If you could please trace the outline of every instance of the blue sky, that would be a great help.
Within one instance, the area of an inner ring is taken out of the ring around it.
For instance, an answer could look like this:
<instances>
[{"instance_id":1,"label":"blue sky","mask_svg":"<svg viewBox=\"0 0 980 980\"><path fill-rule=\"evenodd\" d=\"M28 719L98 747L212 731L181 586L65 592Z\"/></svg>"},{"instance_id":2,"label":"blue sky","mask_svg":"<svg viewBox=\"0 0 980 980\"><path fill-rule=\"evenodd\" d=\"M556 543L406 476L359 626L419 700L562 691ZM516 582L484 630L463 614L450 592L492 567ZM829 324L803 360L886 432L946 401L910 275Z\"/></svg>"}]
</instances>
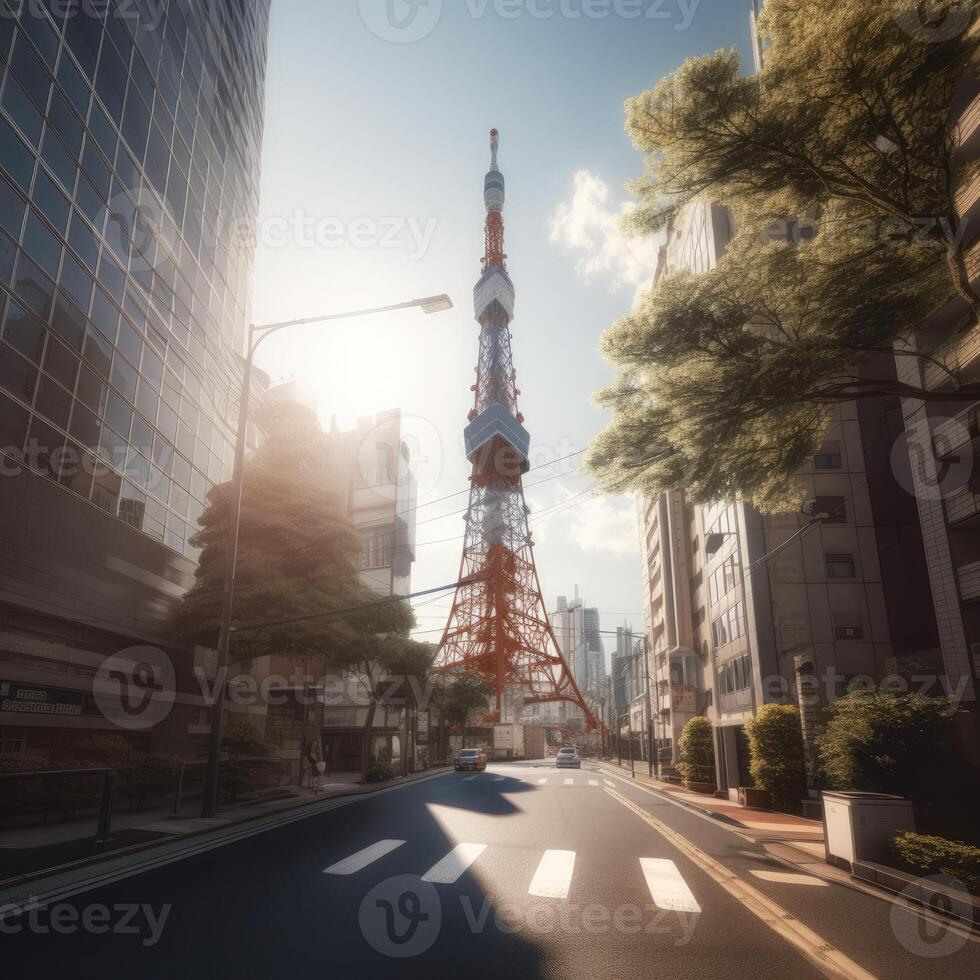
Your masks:
<instances>
[{"instance_id":1,"label":"blue sky","mask_svg":"<svg viewBox=\"0 0 980 980\"><path fill-rule=\"evenodd\" d=\"M525 483L561 474L526 491L536 517L537 557L547 604L578 586L588 603L599 606L604 630L630 620L643 626L634 502L626 498L592 497L576 463L544 465L585 446L606 420L589 398L614 376L596 350L602 331L627 310L652 271L650 243L626 243L617 232L617 216L629 200L624 184L642 171L642 159L625 133L623 103L692 56L735 44L749 64L749 0L371 0L274 0L270 37L260 229L254 299L256 322L383 304L440 292L451 293L457 309L431 318L409 313L280 335L268 342L259 363L276 378L294 377L315 395L325 423L335 414L343 425L388 408L402 408L410 442L418 448L422 504L467 486L468 468L459 443L469 410L478 336L470 299L483 249L482 179L489 163L488 129L501 131L500 165L507 178L506 244L518 298L513 328L515 361L537 469ZM419 546L412 586L424 589L456 578L461 541ZM419 544L461 535L463 497L419 509ZM419 631L438 630L448 597L419 609Z\"/></svg>"}]
</instances>

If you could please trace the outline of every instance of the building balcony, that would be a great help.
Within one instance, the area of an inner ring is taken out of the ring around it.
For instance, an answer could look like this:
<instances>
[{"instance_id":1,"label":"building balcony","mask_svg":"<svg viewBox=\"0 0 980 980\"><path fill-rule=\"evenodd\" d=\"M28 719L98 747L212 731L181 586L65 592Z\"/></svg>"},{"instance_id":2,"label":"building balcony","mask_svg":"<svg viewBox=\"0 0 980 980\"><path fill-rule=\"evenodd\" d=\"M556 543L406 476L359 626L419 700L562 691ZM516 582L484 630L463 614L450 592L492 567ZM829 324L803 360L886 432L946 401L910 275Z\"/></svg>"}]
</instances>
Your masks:
<instances>
[{"instance_id":1,"label":"building balcony","mask_svg":"<svg viewBox=\"0 0 980 980\"><path fill-rule=\"evenodd\" d=\"M980 370L980 325L974 325L964 333L954 332L950 338L934 350L933 358L958 375L961 381L974 380ZM923 362L924 386L929 390L941 390L952 387L953 382L948 373L935 363ZM970 280L975 283L980 277L980 240L968 248L965 255L966 267Z\"/></svg>"},{"instance_id":2,"label":"building balcony","mask_svg":"<svg viewBox=\"0 0 980 980\"><path fill-rule=\"evenodd\" d=\"M968 486L957 492L944 498L947 524L950 528L957 527L976 526L980 525L980 496L973 487Z\"/></svg>"},{"instance_id":3,"label":"building balcony","mask_svg":"<svg viewBox=\"0 0 980 980\"><path fill-rule=\"evenodd\" d=\"M978 213L980 200L980 176L975 175L973 179L963 184L955 194L956 211L960 219L968 222L968 227L972 227Z\"/></svg>"},{"instance_id":4,"label":"building balcony","mask_svg":"<svg viewBox=\"0 0 980 980\"><path fill-rule=\"evenodd\" d=\"M960 596L962 601L980 601L980 562L974 562L957 568Z\"/></svg>"},{"instance_id":5,"label":"building balcony","mask_svg":"<svg viewBox=\"0 0 980 980\"><path fill-rule=\"evenodd\" d=\"M956 129L956 136L960 154L966 159L972 159L980 153L980 92L970 102L960 116Z\"/></svg>"},{"instance_id":6,"label":"building balcony","mask_svg":"<svg viewBox=\"0 0 980 980\"><path fill-rule=\"evenodd\" d=\"M980 400L936 427L933 431L933 451L937 460L942 460L967 449L970 455L977 455L980 450Z\"/></svg>"}]
</instances>

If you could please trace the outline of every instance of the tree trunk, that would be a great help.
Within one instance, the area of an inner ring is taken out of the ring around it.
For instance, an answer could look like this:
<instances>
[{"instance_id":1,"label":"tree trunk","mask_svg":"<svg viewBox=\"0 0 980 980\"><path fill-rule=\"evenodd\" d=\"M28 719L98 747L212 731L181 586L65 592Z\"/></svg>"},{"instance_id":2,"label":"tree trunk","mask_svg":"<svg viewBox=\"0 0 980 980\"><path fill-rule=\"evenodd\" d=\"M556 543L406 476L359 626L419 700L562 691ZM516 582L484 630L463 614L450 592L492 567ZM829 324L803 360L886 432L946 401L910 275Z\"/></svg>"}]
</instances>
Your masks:
<instances>
[{"instance_id":1,"label":"tree trunk","mask_svg":"<svg viewBox=\"0 0 980 980\"><path fill-rule=\"evenodd\" d=\"M361 757L361 782L366 784L368 780L368 773L370 757L370 748L373 730L373 724L376 711L377 701L372 691L372 695L367 714L364 728L362 736Z\"/></svg>"}]
</instances>

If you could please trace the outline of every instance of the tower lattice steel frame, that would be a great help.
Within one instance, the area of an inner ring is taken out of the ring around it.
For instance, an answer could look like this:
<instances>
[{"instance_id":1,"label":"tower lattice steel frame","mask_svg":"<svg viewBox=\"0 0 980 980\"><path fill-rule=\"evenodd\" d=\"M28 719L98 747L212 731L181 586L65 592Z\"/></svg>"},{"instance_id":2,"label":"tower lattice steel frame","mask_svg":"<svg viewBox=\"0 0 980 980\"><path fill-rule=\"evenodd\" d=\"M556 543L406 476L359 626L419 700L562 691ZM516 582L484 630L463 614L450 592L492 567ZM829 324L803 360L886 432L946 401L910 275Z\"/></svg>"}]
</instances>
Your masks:
<instances>
[{"instance_id":1,"label":"tower lattice steel frame","mask_svg":"<svg viewBox=\"0 0 980 980\"><path fill-rule=\"evenodd\" d=\"M528 471L529 436L518 408L518 391L512 355L510 325L514 315L515 289L506 269L503 216L506 184L497 164L499 133L491 130L491 168L485 178L486 246L482 275L474 289L475 316L481 327L475 398L465 433L465 451L472 465L470 496L459 578L452 608L437 652L436 667L443 674L468 673L481 679L496 694L495 720L502 721L506 689L516 689L523 705L561 700L579 706L591 731L597 724L564 659L547 614L535 562L521 477Z\"/></svg>"}]
</instances>

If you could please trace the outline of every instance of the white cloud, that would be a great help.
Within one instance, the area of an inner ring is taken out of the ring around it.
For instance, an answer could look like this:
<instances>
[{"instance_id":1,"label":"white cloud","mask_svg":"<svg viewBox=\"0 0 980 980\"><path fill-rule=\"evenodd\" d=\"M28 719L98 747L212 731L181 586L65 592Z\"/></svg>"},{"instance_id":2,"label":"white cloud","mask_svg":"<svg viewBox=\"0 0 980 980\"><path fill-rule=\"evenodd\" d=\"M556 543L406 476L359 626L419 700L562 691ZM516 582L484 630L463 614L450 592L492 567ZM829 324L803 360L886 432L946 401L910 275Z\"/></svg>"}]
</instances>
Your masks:
<instances>
[{"instance_id":1,"label":"white cloud","mask_svg":"<svg viewBox=\"0 0 980 980\"><path fill-rule=\"evenodd\" d=\"M580 277L587 282L601 275L610 277L612 288L633 288L638 292L651 284L656 264L658 247L653 237L627 238L621 230L621 218L636 206L633 202L625 201L616 206L610 199L610 190L605 181L587 170L578 170L574 176L574 190L571 200L560 204L551 220L550 240L570 250L585 253L577 260L575 268Z\"/></svg>"},{"instance_id":2,"label":"white cloud","mask_svg":"<svg viewBox=\"0 0 980 980\"><path fill-rule=\"evenodd\" d=\"M582 491L574 491L560 483L556 488L558 500L536 521L532 521L535 540L539 545L543 542L545 529L552 525L570 542L586 553L607 552L623 556L639 554L638 528L635 504L632 498L612 495L582 496Z\"/></svg>"},{"instance_id":3,"label":"white cloud","mask_svg":"<svg viewBox=\"0 0 980 980\"><path fill-rule=\"evenodd\" d=\"M620 555L638 555L640 550L635 505L632 499L602 495L590 499L574 510L570 530L570 538L585 552L605 551Z\"/></svg>"}]
</instances>

